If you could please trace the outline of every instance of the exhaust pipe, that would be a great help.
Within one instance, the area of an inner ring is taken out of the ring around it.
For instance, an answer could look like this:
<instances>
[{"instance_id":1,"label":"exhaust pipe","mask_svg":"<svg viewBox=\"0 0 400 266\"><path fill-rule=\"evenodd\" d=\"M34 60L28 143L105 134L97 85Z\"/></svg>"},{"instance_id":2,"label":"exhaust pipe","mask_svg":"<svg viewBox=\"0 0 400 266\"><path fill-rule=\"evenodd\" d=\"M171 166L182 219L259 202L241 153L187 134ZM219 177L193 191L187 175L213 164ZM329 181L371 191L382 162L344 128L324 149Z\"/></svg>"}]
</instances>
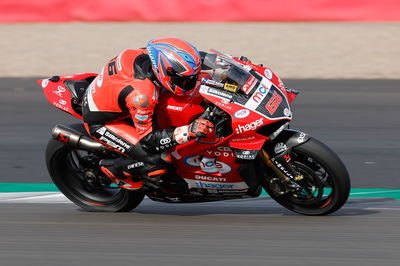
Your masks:
<instances>
[{"instance_id":1,"label":"exhaust pipe","mask_svg":"<svg viewBox=\"0 0 400 266\"><path fill-rule=\"evenodd\" d=\"M102 152L108 149L100 143L90 138L75 130L70 128L63 125L56 125L53 129L51 134L54 140L60 141L65 143L72 147L89 151L94 152Z\"/></svg>"}]
</instances>

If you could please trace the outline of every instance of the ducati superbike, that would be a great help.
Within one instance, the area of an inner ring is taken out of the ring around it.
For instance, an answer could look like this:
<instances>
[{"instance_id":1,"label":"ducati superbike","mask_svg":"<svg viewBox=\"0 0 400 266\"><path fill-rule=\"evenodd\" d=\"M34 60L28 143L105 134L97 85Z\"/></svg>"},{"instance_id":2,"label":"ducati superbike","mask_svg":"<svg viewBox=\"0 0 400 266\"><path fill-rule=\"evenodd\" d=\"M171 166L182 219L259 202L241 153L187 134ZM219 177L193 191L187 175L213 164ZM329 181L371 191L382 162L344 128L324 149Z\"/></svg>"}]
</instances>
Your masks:
<instances>
[{"instance_id":1,"label":"ducati superbike","mask_svg":"<svg viewBox=\"0 0 400 266\"><path fill-rule=\"evenodd\" d=\"M49 173L53 181L62 193L78 206L90 211L109 211L113 212L130 211L139 205L145 196L155 201L168 202L202 202L254 197L259 197L264 189L274 200L287 209L306 215L324 215L334 212L343 206L348 198L350 189L350 178L345 166L335 153L323 143L303 132L289 127L292 118L291 103L297 95L297 91L287 88L283 83L269 68L232 57L212 49L203 59L203 68L208 78L202 78L198 85L189 95L181 97L170 94L160 94L156 113L158 129L183 126L198 118L208 119L215 125L213 133L204 138L198 138L170 149L172 164L158 185L145 183L140 190L125 190L104 175L99 168L99 160L104 159L116 159L122 155L114 150L123 149L116 139L104 145L89 136L82 123L55 126L46 149L46 162ZM49 102L58 108L82 120L82 100L91 83L102 78L101 74L83 74L56 76L39 81Z\"/></svg>"}]
</instances>

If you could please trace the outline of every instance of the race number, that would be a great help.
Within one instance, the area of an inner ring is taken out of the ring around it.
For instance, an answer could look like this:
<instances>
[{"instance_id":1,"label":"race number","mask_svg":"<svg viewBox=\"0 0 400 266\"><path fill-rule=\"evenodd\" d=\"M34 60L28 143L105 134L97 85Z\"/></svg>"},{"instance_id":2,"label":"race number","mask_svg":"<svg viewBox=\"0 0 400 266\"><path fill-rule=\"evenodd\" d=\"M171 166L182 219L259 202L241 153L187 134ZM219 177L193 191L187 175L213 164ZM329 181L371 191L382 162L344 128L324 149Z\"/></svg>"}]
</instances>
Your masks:
<instances>
[{"instance_id":1,"label":"race number","mask_svg":"<svg viewBox=\"0 0 400 266\"><path fill-rule=\"evenodd\" d=\"M273 115L281 103L282 102L282 98L275 90L271 98L266 105L266 108L271 115Z\"/></svg>"}]
</instances>

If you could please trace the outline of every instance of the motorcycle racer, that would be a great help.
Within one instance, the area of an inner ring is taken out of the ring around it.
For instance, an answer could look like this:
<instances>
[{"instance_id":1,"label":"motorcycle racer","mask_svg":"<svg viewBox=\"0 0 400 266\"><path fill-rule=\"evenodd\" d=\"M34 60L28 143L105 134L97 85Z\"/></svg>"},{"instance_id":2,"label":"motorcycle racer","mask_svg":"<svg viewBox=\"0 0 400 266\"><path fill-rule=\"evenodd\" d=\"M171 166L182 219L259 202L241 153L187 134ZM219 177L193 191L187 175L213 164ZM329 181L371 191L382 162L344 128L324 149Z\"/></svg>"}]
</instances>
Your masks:
<instances>
[{"instance_id":1,"label":"motorcycle racer","mask_svg":"<svg viewBox=\"0 0 400 266\"><path fill-rule=\"evenodd\" d=\"M102 68L101 72L91 84L84 97L83 106L83 118L87 132L102 143L124 155L120 158L112 160L100 160L100 170L123 188L130 189L140 189L143 185L143 178L153 182L158 182L160 177L166 173L170 156L167 149L187 142L192 138L205 137L212 132L213 125L210 121L203 119L196 119L188 125L175 128L156 129L154 110L158 102L159 93L171 93L181 96L187 95L195 86L201 74L201 55L194 46L187 42L176 38L163 38L150 41L145 48L134 50L125 50L118 56L112 59Z\"/></svg>"}]
</instances>

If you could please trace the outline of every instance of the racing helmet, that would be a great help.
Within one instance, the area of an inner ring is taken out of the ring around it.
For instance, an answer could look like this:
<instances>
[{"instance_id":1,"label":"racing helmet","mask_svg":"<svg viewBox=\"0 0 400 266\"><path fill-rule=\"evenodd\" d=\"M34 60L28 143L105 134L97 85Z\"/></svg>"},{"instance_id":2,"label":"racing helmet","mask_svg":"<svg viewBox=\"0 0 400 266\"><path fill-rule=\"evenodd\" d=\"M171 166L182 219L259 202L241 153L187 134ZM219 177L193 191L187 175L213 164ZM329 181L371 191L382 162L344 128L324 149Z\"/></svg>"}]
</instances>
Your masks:
<instances>
[{"instance_id":1,"label":"racing helmet","mask_svg":"<svg viewBox=\"0 0 400 266\"><path fill-rule=\"evenodd\" d=\"M152 68L159 82L167 89L177 95L182 96L195 87L201 68L201 57L198 51L194 46L187 42L176 38L162 38L158 39L152 40L147 44L146 48L152 64Z\"/></svg>"}]
</instances>

